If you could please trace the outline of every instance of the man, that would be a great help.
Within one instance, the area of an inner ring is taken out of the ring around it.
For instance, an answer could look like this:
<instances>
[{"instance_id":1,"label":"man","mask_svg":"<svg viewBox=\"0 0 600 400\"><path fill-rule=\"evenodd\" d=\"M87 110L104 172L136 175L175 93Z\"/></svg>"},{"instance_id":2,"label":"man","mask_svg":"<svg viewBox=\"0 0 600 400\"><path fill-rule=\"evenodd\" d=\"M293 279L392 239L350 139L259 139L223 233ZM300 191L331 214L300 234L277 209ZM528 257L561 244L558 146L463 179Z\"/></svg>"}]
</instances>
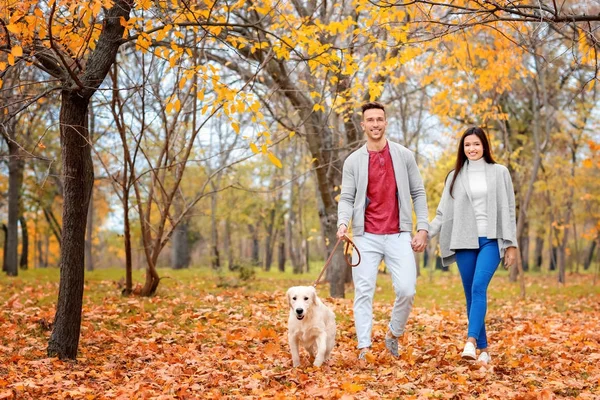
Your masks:
<instances>
[{"instance_id":1,"label":"man","mask_svg":"<svg viewBox=\"0 0 600 400\"><path fill-rule=\"evenodd\" d=\"M422 252L427 245L428 213L425 189L413 153L405 147L387 140L385 136L387 122L384 106L376 102L363 104L361 125L366 136L366 144L348 156L344 163L341 194L338 206L338 238L347 233L350 219L355 243L362 255L361 264L352 270L355 289L354 309L355 325L358 340L359 358L364 360L372 344L371 339L373 314L372 307L379 264L383 258L391 274L395 293L395 300L385 340L386 349L394 356L398 357L398 339L403 333L412 308L416 284L416 264L413 251ZM417 233L411 241L413 205L417 219Z\"/></svg>"}]
</instances>

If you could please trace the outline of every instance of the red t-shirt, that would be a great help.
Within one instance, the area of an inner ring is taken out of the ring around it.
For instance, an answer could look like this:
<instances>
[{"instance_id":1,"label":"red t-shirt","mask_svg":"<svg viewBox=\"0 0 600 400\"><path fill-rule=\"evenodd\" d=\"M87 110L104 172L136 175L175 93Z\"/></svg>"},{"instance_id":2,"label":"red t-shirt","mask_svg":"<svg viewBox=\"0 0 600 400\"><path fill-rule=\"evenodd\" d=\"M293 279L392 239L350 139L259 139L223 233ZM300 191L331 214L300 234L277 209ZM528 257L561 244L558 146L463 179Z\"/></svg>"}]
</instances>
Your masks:
<instances>
[{"instance_id":1,"label":"red t-shirt","mask_svg":"<svg viewBox=\"0 0 600 400\"><path fill-rule=\"evenodd\" d=\"M386 145L381 151L369 151L369 165L367 193L367 200L368 204L365 211L365 232L376 234L388 234L399 233L399 210L397 194L397 186L388 142Z\"/></svg>"}]
</instances>

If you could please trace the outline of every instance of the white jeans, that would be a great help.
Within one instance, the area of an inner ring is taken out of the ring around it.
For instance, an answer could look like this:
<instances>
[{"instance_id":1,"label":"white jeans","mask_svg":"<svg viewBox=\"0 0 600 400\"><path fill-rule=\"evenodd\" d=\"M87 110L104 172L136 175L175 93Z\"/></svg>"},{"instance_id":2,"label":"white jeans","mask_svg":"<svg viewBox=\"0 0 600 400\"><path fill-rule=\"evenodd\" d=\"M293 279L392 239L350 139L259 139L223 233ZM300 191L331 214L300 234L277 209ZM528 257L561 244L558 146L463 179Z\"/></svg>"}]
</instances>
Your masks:
<instances>
[{"instance_id":1,"label":"white jeans","mask_svg":"<svg viewBox=\"0 0 600 400\"><path fill-rule=\"evenodd\" d=\"M358 349L370 347L372 343L371 338L373 318L373 301L379 264L384 260L387 267L391 274L395 295L395 300L389 325L389 329L394 336L399 336L403 334L411 310L416 289L416 264L414 254L411 247L411 232L402 232L398 234L387 234L383 235L366 233L361 236L354 236L354 241L361 254L361 263L352 270L355 289L354 308L355 325L358 341ZM353 255L353 264L358 261L356 251Z\"/></svg>"}]
</instances>

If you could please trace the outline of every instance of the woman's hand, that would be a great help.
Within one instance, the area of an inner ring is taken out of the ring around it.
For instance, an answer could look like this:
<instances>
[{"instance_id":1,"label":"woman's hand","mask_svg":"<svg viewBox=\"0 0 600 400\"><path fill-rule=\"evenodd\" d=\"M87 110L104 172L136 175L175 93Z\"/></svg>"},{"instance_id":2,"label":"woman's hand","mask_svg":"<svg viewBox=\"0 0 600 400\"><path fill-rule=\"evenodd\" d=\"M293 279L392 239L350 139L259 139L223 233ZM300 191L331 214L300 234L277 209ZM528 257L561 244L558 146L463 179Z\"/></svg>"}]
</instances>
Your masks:
<instances>
[{"instance_id":1,"label":"woman's hand","mask_svg":"<svg viewBox=\"0 0 600 400\"><path fill-rule=\"evenodd\" d=\"M504 266L507 270L510 266L516 265L518 253L517 255L517 248L515 247L509 247L505 250L504 259Z\"/></svg>"}]
</instances>

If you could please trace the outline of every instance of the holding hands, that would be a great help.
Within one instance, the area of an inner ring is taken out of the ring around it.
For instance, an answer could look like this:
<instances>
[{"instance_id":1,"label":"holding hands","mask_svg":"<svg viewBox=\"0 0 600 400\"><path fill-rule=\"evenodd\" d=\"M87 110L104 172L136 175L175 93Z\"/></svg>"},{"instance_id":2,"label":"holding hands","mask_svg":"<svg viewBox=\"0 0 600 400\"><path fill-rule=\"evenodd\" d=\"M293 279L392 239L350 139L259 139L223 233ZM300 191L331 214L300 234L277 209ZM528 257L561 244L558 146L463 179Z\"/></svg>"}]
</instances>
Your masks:
<instances>
[{"instance_id":1,"label":"holding hands","mask_svg":"<svg viewBox=\"0 0 600 400\"><path fill-rule=\"evenodd\" d=\"M428 239L428 232L424 230L419 230L412 240L411 243L412 250L415 252L423 252L425 249L427 245Z\"/></svg>"}]
</instances>

